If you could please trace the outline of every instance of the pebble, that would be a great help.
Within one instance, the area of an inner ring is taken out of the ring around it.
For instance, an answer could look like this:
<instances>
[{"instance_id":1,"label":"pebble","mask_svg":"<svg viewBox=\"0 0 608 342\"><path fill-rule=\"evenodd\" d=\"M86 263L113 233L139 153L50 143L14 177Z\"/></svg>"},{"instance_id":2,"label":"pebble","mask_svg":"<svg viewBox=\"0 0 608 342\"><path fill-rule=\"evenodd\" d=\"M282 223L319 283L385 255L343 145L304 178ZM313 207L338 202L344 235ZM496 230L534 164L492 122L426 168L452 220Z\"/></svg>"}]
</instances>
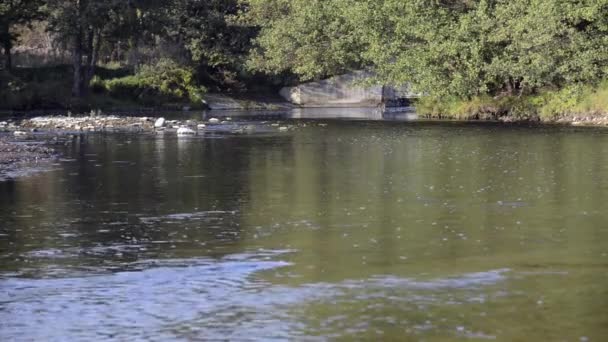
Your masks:
<instances>
[{"instance_id":1,"label":"pebble","mask_svg":"<svg viewBox=\"0 0 608 342\"><path fill-rule=\"evenodd\" d=\"M177 135L196 135L196 131L193 130L187 127L180 127L177 131Z\"/></svg>"},{"instance_id":2,"label":"pebble","mask_svg":"<svg viewBox=\"0 0 608 342\"><path fill-rule=\"evenodd\" d=\"M220 122L220 120L216 118L210 118L208 121L209 124L219 124Z\"/></svg>"},{"instance_id":3,"label":"pebble","mask_svg":"<svg viewBox=\"0 0 608 342\"><path fill-rule=\"evenodd\" d=\"M154 126L156 128L161 128L165 126L165 122L166 122L165 118L161 117L156 120Z\"/></svg>"}]
</instances>

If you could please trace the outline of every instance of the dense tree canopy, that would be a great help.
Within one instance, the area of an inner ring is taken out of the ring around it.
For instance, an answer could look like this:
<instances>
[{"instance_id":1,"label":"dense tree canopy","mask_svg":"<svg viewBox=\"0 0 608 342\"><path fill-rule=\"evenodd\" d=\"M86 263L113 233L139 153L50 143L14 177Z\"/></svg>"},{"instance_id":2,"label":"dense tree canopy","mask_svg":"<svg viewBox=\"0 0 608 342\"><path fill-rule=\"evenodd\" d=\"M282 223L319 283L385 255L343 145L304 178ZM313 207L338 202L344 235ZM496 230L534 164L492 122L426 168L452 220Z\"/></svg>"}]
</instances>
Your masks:
<instances>
[{"instance_id":1,"label":"dense tree canopy","mask_svg":"<svg viewBox=\"0 0 608 342\"><path fill-rule=\"evenodd\" d=\"M349 6L354 5L353 1L347 0L251 0L246 2L249 8L242 16L248 23L261 26L261 31L256 41L258 46L252 51L250 62L252 68L268 72L290 71L298 74L303 81L347 72L361 67L364 62L362 56L365 46L357 29L358 25L352 16L348 15Z\"/></svg>"},{"instance_id":2,"label":"dense tree canopy","mask_svg":"<svg viewBox=\"0 0 608 342\"><path fill-rule=\"evenodd\" d=\"M365 68L375 72L377 82L388 84L410 83L418 92L440 97L445 95L467 98L485 94L496 95L521 95L547 88L558 88L577 83L594 83L606 78L608 71L608 0L272 0L57 0L39 1L7 0L0 3L0 39L9 57L14 37L11 27L42 18L56 38L73 56L74 81L72 89L75 96L84 94L99 62L118 61L136 67L168 58L195 70L198 82L220 82L237 79L247 72L274 74L292 73L302 80L318 79Z\"/></svg>"},{"instance_id":3,"label":"dense tree canopy","mask_svg":"<svg viewBox=\"0 0 608 342\"><path fill-rule=\"evenodd\" d=\"M439 96L450 95L465 97L488 93L523 93L549 86L560 86L573 82L595 82L608 74L608 0L500 0L456 1L346 0L318 1L250 0L247 17L262 28L251 58L251 66L270 72L292 71L305 79L318 78L358 67L369 67L376 71L380 82L398 84L409 82L419 91Z\"/></svg>"}]
</instances>

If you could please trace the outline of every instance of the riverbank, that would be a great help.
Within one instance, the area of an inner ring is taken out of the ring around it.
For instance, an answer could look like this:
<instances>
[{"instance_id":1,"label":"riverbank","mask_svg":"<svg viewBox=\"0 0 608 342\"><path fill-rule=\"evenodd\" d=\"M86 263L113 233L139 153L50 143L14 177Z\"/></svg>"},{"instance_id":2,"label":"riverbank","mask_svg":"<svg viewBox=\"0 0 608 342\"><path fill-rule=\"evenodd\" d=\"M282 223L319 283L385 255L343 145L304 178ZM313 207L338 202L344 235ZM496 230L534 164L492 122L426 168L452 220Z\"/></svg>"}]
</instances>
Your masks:
<instances>
[{"instance_id":1,"label":"riverbank","mask_svg":"<svg viewBox=\"0 0 608 342\"><path fill-rule=\"evenodd\" d=\"M587 85L577 85L555 90L545 90L536 94L519 96L480 96L469 99L424 97L418 100L416 106L418 114L423 117L430 118L465 120L493 120L507 122L533 121L537 122L597 126L608 126L608 81L595 86Z\"/></svg>"},{"instance_id":2,"label":"riverbank","mask_svg":"<svg viewBox=\"0 0 608 342\"><path fill-rule=\"evenodd\" d=\"M90 114L73 116L59 115L37 116L21 118L17 117L0 122L0 179L7 174L28 170L32 164L36 165L51 160L57 155L51 145L63 136L77 134L100 133L139 133L189 135L201 135L208 133L245 134L283 132L308 126L306 122L286 124L269 115L268 120L253 123L246 121L234 120L223 111L216 111L214 117L204 118L193 115L191 119L167 119L155 116L104 115L93 110ZM599 126L608 127L608 115L595 114L585 115L574 115L554 117L542 117L535 114L525 116L521 115L514 116L492 107L479 106L470 110L472 114L462 115L423 114L420 118L462 121L497 121L506 123L523 122L537 122L541 123L580 126Z\"/></svg>"}]
</instances>

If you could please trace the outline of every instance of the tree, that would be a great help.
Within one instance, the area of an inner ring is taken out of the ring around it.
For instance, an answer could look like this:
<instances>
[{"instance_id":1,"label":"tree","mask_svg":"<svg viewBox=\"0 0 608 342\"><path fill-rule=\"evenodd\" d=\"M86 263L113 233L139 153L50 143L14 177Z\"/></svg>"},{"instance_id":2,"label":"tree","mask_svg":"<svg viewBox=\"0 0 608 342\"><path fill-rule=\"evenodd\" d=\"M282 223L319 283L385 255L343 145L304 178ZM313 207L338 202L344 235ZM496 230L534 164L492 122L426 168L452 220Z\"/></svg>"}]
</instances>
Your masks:
<instances>
[{"instance_id":1,"label":"tree","mask_svg":"<svg viewBox=\"0 0 608 342\"><path fill-rule=\"evenodd\" d=\"M350 0L251 0L246 2L247 11L242 16L247 23L260 26L260 34L255 40L255 44L248 64L254 69L270 73L278 73L290 70L304 80L317 79L342 73L359 68L366 64L361 55L365 47L358 34L355 22L345 15L348 8L356 2Z\"/></svg>"},{"instance_id":2,"label":"tree","mask_svg":"<svg viewBox=\"0 0 608 342\"><path fill-rule=\"evenodd\" d=\"M259 26L261 30L250 58L250 64L256 69L274 73L290 70L304 80L328 76L363 67L374 69L378 83L399 85L409 82L417 92L439 97L446 96L465 98L486 94L492 95L533 93L547 87L560 87L572 83L594 83L608 76L608 0L438 0L434 1L372 0L292 0L248 0L248 11L242 16Z\"/></svg>"},{"instance_id":3,"label":"tree","mask_svg":"<svg viewBox=\"0 0 608 342\"><path fill-rule=\"evenodd\" d=\"M33 21L42 17L41 5L44 3L40 0L3 0L0 4L0 43L4 49L5 59L5 68L10 71L12 67L12 58L11 51L13 47L13 44L17 37L12 29L17 25L26 25Z\"/></svg>"},{"instance_id":4,"label":"tree","mask_svg":"<svg viewBox=\"0 0 608 342\"><path fill-rule=\"evenodd\" d=\"M95 67L99 58L99 52L104 39L116 32L115 27L128 20L124 18L135 11L134 2L117 0L47 0L49 12L49 29L55 33L72 52L73 78L72 93L73 97L80 97L86 94L90 80L94 73Z\"/></svg>"},{"instance_id":5,"label":"tree","mask_svg":"<svg viewBox=\"0 0 608 342\"><path fill-rule=\"evenodd\" d=\"M235 21L237 14L243 9L238 0L211 0L203 1L181 0L175 0L167 3L164 15L165 21L160 36L176 45L180 46L188 55L190 62L198 67L199 73L207 82L224 83L234 80L243 69L242 67L251 46L251 42L257 33L257 30L248 25Z\"/></svg>"}]
</instances>

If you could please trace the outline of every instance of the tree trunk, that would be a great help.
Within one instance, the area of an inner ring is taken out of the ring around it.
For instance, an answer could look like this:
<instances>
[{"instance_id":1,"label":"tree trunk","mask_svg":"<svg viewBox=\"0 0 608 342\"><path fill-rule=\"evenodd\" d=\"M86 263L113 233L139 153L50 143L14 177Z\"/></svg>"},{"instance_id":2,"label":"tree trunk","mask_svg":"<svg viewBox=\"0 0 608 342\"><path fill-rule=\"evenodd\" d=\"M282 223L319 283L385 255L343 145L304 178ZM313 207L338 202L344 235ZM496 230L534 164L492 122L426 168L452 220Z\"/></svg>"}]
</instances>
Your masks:
<instances>
[{"instance_id":1,"label":"tree trunk","mask_svg":"<svg viewBox=\"0 0 608 342\"><path fill-rule=\"evenodd\" d=\"M97 62L101 45L101 30L97 30L92 36L90 45L91 49L89 55L87 59L87 70L84 81L84 85L87 90L94 75Z\"/></svg>"},{"instance_id":2,"label":"tree trunk","mask_svg":"<svg viewBox=\"0 0 608 342\"><path fill-rule=\"evenodd\" d=\"M7 44L6 41L4 45L5 63L5 68L7 71L11 71L12 67L12 62L11 45L10 40Z\"/></svg>"},{"instance_id":3,"label":"tree trunk","mask_svg":"<svg viewBox=\"0 0 608 342\"><path fill-rule=\"evenodd\" d=\"M12 69L12 56L11 52L12 48L12 43L10 34L8 26L2 25L2 28L0 30L1 43L4 50L5 60L5 69L9 71Z\"/></svg>"},{"instance_id":4,"label":"tree trunk","mask_svg":"<svg viewBox=\"0 0 608 342\"><path fill-rule=\"evenodd\" d=\"M505 82L506 92L508 96L512 96L514 89L514 85L512 79L509 77L508 77Z\"/></svg>"},{"instance_id":5,"label":"tree trunk","mask_svg":"<svg viewBox=\"0 0 608 342\"><path fill-rule=\"evenodd\" d=\"M89 28L83 38L86 40L86 45L83 50L86 54L86 59L85 63L83 67L82 83L81 87L82 91L82 95L87 95L90 81L89 75L91 74L90 68L93 57L94 33L94 28Z\"/></svg>"},{"instance_id":6,"label":"tree trunk","mask_svg":"<svg viewBox=\"0 0 608 342\"><path fill-rule=\"evenodd\" d=\"M73 51L73 78L72 95L75 97L82 97L82 58L83 54L82 47L82 34L81 30L77 30L79 31L74 35L74 39L73 44L74 44Z\"/></svg>"}]
</instances>

